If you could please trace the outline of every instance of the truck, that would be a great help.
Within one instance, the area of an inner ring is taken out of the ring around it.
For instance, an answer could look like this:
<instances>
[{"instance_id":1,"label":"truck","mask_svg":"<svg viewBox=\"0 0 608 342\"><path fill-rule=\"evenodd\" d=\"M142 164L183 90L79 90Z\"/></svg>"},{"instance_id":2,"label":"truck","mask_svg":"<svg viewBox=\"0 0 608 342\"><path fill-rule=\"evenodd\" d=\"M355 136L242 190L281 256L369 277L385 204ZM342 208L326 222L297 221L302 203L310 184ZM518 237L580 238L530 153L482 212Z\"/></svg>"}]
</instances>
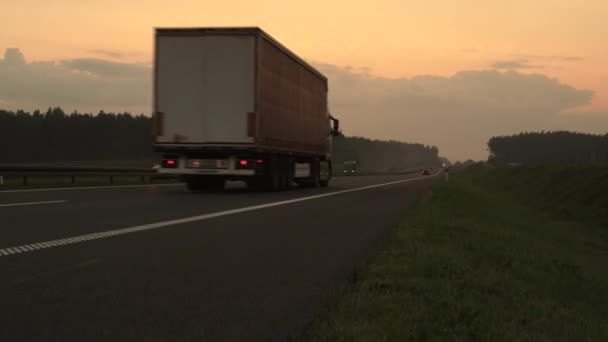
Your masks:
<instances>
[{"instance_id":1,"label":"truck","mask_svg":"<svg viewBox=\"0 0 608 342\"><path fill-rule=\"evenodd\" d=\"M184 182L190 191L223 188L226 181L233 180L245 181L249 187L272 191L285 190L297 185L303 187L327 187L332 177L331 138L341 134L338 121L328 110L328 80L323 74L258 27L206 27L201 28L155 28L153 79L153 148L161 157L157 172L176 176Z\"/></svg>"},{"instance_id":2,"label":"truck","mask_svg":"<svg viewBox=\"0 0 608 342\"><path fill-rule=\"evenodd\" d=\"M345 161L343 164L343 169L344 175L355 175L356 171L357 173L358 162L353 160L349 161Z\"/></svg>"}]
</instances>

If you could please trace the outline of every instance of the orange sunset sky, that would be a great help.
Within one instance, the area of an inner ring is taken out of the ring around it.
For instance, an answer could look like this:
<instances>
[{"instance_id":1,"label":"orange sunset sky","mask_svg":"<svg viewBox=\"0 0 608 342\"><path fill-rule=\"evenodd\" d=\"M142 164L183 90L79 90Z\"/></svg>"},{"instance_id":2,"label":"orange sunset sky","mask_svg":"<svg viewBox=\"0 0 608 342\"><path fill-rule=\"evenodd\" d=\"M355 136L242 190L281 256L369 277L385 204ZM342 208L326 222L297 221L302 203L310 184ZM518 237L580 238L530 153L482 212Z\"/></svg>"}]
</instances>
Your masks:
<instances>
[{"instance_id":1,"label":"orange sunset sky","mask_svg":"<svg viewBox=\"0 0 608 342\"><path fill-rule=\"evenodd\" d=\"M259 26L328 75L330 82L330 103L343 120L346 133L374 138L393 139L437 145L443 154L453 159L484 159L486 155L484 143L493 135L538 129L568 129L600 133L608 130L608 0L470 1L405 1L388 0L366 1L213 1L21 0L1 0L0 5L0 58L8 48L0 78L0 108L32 110L60 104L68 110L120 109L150 113L149 95L134 96L140 102L116 101L108 97L106 106L93 102L71 102L66 98L45 97L46 104L26 96L28 88L40 86L35 80L20 83L23 93L11 87L9 77L23 79L9 64L22 56L27 66L59 74L58 68L75 69L73 61L102 61L122 65L145 67L152 62L153 28L169 26ZM496 100L487 100L478 94L494 87L498 83L500 92L487 95ZM424 89L424 102L409 89ZM459 100L443 107L436 107L446 98ZM467 103L450 115L455 103ZM444 120L449 128L436 127ZM40 66L52 61L54 66ZM526 96L526 101L519 101L519 96ZM111 76L98 73L101 78Z\"/></svg>"}]
</instances>

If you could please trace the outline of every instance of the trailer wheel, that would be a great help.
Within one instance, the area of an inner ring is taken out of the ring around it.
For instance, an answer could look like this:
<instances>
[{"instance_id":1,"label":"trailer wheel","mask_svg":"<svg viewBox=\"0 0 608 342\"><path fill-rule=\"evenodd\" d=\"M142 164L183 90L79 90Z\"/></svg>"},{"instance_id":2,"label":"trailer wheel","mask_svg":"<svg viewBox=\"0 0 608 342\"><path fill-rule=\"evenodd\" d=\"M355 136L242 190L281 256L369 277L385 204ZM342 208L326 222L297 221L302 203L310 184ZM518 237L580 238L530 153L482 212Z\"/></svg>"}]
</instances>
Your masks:
<instances>
[{"instance_id":1,"label":"trailer wheel","mask_svg":"<svg viewBox=\"0 0 608 342\"><path fill-rule=\"evenodd\" d=\"M264 178L264 183L265 190L273 192L281 190L281 170L280 163L278 157L273 155L268 158L268 162L266 166L266 172Z\"/></svg>"},{"instance_id":2,"label":"trailer wheel","mask_svg":"<svg viewBox=\"0 0 608 342\"><path fill-rule=\"evenodd\" d=\"M200 176L186 176L184 180L186 184L186 188L190 191L195 192L201 191L205 189L205 184Z\"/></svg>"},{"instance_id":3,"label":"trailer wheel","mask_svg":"<svg viewBox=\"0 0 608 342\"><path fill-rule=\"evenodd\" d=\"M254 191L263 191L265 188L265 182L266 180L264 176L256 176L249 179L245 181L247 185L248 188Z\"/></svg>"},{"instance_id":4,"label":"trailer wheel","mask_svg":"<svg viewBox=\"0 0 608 342\"><path fill-rule=\"evenodd\" d=\"M196 181L197 180L190 179L186 180L186 189L192 192L197 192L203 190L203 187L201 183Z\"/></svg>"},{"instance_id":5,"label":"trailer wheel","mask_svg":"<svg viewBox=\"0 0 608 342\"><path fill-rule=\"evenodd\" d=\"M225 179L220 177L206 176L192 176L187 178L186 179L186 186L189 191L197 192L200 191L220 191L224 189Z\"/></svg>"},{"instance_id":6,"label":"trailer wheel","mask_svg":"<svg viewBox=\"0 0 608 342\"><path fill-rule=\"evenodd\" d=\"M206 181L205 187L207 190L215 192L224 190L226 181L224 180L226 179L220 178L210 177L207 183Z\"/></svg>"},{"instance_id":7,"label":"trailer wheel","mask_svg":"<svg viewBox=\"0 0 608 342\"><path fill-rule=\"evenodd\" d=\"M290 189L293 181L294 175L294 167L293 162L290 157L279 157L279 166L280 190L286 190Z\"/></svg>"},{"instance_id":8,"label":"trailer wheel","mask_svg":"<svg viewBox=\"0 0 608 342\"><path fill-rule=\"evenodd\" d=\"M311 185L315 188L319 187L320 185L320 162L319 158L314 158L313 161L313 185Z\"/></svg>"},{"instance_id":9,"label":"trailer wheel","mask_svg":"<svg viewBox=\"0 0 608 342\"><path fill-rule=\"evenodd\" d=\"M286 169L287 175L286 173L287 183L287 189L291 189L294 182L295 176L295 163L293 158L288 158L286 162Z\"/></svg>"}]
</instances>

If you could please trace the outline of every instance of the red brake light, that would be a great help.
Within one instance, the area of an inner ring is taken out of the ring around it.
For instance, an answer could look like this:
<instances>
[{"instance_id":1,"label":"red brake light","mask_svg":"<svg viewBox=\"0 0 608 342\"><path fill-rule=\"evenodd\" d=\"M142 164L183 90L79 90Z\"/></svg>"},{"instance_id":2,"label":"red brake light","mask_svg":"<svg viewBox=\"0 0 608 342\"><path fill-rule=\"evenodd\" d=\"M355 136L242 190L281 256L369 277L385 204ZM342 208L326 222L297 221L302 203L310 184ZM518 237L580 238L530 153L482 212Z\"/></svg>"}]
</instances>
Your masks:
<instances>
[{"instance_id":1,"label":"red brake light","mask_svg":"<svg viewBox=\"0 0 608 342\"><path fill-rule=\"evenodd\" d=\"M241 160L240 163L240 165L244 166L248 165L248 161L246 160Z\"/></svg>"},{"instance_id":2,"label":"red brake light","mask_svg":"<svg viewBox=\"0 0 608 342\"><path fill-rule=\"evenodd\" d=\"M262 159L258 159L257 162L258 163L263 163L263 160Z\"/></svg>"},{"instance_id":3,"label":"red brake light","mask_svg":"<svg viewBox=\"0 0 608 342\"><path fill-rule=\"evenodd\" d=\"M167 160L167 165L175 165L176 163L176 161L174 160Z\"/></svg>"}]
</instances>

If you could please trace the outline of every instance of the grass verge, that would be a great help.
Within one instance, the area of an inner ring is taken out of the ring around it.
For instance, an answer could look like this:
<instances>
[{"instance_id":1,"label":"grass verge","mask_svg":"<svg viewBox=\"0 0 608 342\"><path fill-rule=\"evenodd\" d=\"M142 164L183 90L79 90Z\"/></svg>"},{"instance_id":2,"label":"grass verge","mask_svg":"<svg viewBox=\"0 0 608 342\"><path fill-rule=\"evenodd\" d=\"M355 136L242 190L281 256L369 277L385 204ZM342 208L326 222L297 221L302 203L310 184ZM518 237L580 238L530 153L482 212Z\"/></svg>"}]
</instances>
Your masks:
<instances>
[{"instance_id":1,"label":"grass verge","mask_svg":"<svg viewBox=\"0 0 608 342\"><path fill-rule=\"evenodd\" d=\"M450 182L437 185L431 194L401 226L392 240L350 287L326 316L301 339L309 341L608 341L608 228L601 204L606 199L596 195L608 187L608 171L605 167L586 171L586 177L576 170L551 167L509 170L475 167L450 176ZM577 183L587 194L575 191Z\"/></svg>"}]
</instances>

